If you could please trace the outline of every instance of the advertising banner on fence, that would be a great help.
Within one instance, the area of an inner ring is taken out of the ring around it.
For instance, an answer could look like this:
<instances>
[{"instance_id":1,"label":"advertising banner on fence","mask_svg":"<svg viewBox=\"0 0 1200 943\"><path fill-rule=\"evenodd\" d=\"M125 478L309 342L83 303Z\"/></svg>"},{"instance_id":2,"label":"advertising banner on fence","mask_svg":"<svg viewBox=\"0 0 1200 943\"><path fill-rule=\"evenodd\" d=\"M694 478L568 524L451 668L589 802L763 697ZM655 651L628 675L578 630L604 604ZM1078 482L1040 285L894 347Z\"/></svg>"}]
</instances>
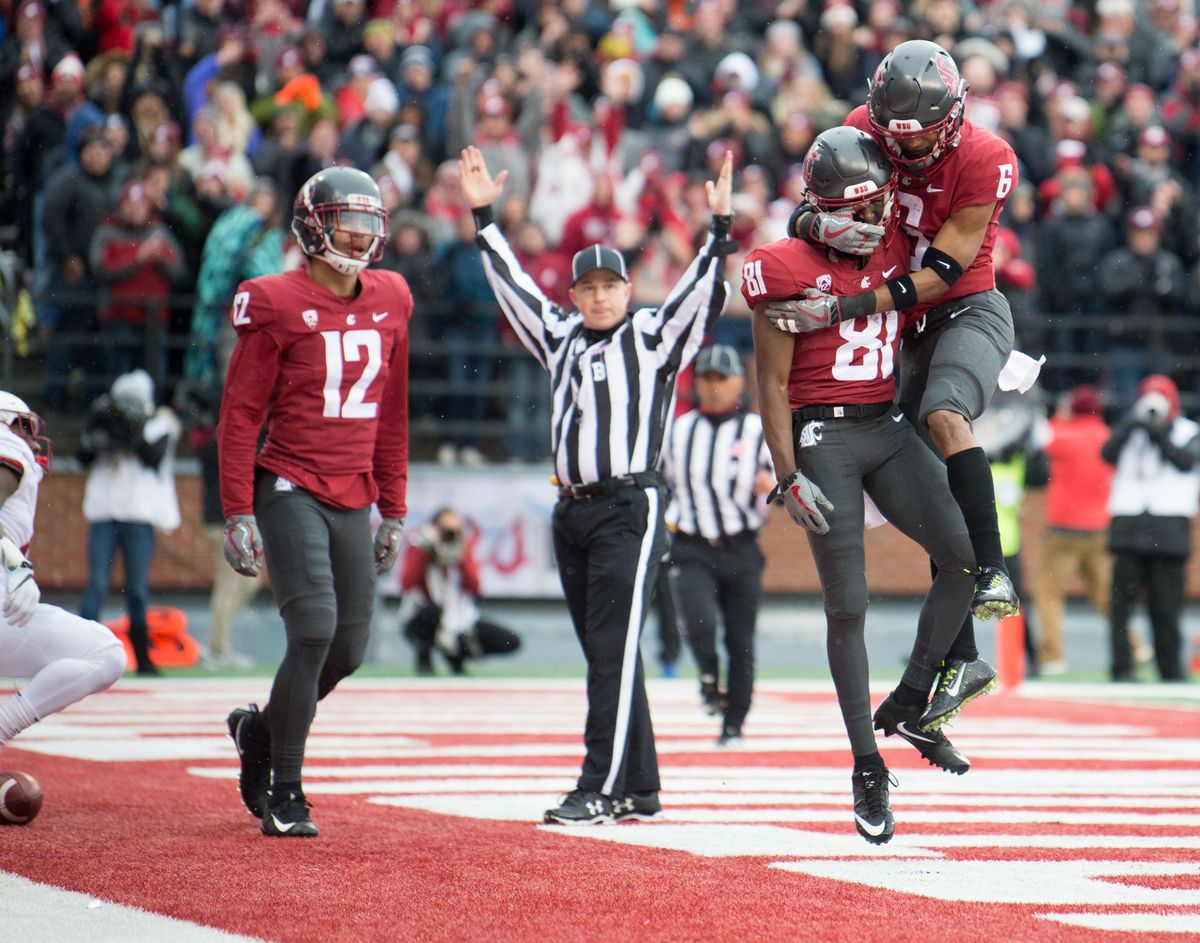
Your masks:
<instances>
[{"instance_id":1,"label":"advertising banner on fence","mask_svg":"<svg viewBox=\"0 0 1200 943\"><path fill-rule=\"evenodd\" d=\"M410 466L406 531L410 538L443 507L453 507L465 520L467 539L480 568L483 597L557 598L562 595L553 553L550 518L558 494L550 481L553 471L549 464L530 468L507 468L499 465L480 468L447 468L435 465L417 464ZM388 595L400 594L400 565L382 580L381 590Z\"/></svg>"}]
</instances>

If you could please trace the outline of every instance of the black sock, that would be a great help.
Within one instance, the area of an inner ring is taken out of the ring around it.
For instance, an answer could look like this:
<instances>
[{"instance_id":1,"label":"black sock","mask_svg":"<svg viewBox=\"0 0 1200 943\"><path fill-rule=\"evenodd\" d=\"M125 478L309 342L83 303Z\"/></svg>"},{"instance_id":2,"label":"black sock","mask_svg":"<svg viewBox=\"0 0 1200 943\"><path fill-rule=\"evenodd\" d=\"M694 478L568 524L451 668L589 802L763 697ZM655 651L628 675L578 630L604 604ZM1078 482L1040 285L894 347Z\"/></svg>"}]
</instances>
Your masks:
<instances>
[{"instance_id":1,"label":"black sock","mask_svg":"<svg viewBox=\"0 0 1200 943\"><path fill-rule=\"evenodd\" d=\"M1004 560L1001 546L993 480L989 463L983 448L975 447L952 455L945 461L951 493L963 514L978 565L1004 569Z\"/></svg>"},{"instance_id":2,"label":"black sock","mask_svg":"<svg viewBox=\"0 0 1200 943\"><path fill-rule=\"evenodd\" d=\"M928 702L929 691L922 691L901 681L893 691L892 696L898 704L904 707L913 707L917 706L924 707Z\"/></svg>"},{"instance_id":3,"label":"black sock","mask_svg":"<svg viewBox=\"0 0 1200 943\"><path fill-rule=\"evenodd\" d=\"M302 797L303 793L300 779L295 781L278 781L273 784L272 789L272 798L276 801L290 794L296 794Z\"/></svg>"},{"instance_id":4,"label":"black sock","mask_svg":"<svg viewBox=\"0 0 1200 943\"><path fill-rule=\"evenodd\" d=\"M859 772L866 769L877 768L881 769L886 767L878 751L876 750L870 754L854 757L854 772Z\"/></svg>"},{"instance_id":5,"label":"black sock","mask_svg":"<svg viewBox=\"0 0 1200 943\"><path fill-rule=\"evenodd\" d=\"M974 620L969 612L947 655L947 660L961 660L967 662L977 660L980 656L975 637L974 628Z\"/></svg>"}]
</instances>

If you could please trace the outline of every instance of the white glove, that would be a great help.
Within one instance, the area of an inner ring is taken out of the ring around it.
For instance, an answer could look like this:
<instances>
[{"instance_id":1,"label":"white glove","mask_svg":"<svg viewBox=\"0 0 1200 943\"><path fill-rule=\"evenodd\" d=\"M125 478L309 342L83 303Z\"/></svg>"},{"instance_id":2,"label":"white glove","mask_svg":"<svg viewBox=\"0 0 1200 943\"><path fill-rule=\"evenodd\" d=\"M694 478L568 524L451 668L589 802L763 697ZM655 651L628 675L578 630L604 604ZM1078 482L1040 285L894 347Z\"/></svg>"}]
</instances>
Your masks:
<instances>
[{"instance_id":1,"label":"white glove","mask_svg":"<svg viewBox=\"0 0 1200 943\"><path fill-rule=\"evenodd\" d=\"M828 533L830 528L819 507L823 507L828 511L833 511L834 507L823 494L819 487L806 478L800 470L795 470L778 483L768 499L768 503L782 502L795 523L816 534L821 535Z\"/></svg>"},{"instance_id":2,"label":"white glove","mask_svg":"<svg viewBox=\"0 0 1200 943\"><path fill-rule=\"evenodd\" d=\"M379 526L374 539L374 556L377 573L381 574L390 570L395 563L403 545L403 535L404 521L400 519L384 518Z\"/></svg>"},{"instance_id":3,"label":"white glove","mask_svg":"<svg viewBox=\"0 0 1200 943\"><path fill-rule=\"evenodd\" d=\"M33 566L9 537L0 537L0 558L3 562L7 594L2 613L13 626L25 626L34 614L40 600L40 591L34 579Z\"/></svg>"},{"instance_id":4,"label":"white glove","mask_svg":"<svg viewBox=\"0 0 1200 943\"><path fill-rule=\"evenodd\" d=\"M233 515L225 521L223 549L226 560L235 571L246 576L257 576L264 562L264 552L262 540L254 515Z\"/></svg>"},{"instance_id":5,"label":"white glove","mask_svg":"<svg viewBox=\"0 0 1200 943\"><path fill-rule=\"evenodd\" d=\"M765 308L766 314L773 326L782 331L793 334L814 332L826 328L840 320L841 316L840 301L838 297L825 294L814 288L804 290L802 298L768 302Z\"/></svg>"},{"instance_id":6,"label":"white glove","mask_svg":"<svg viewBox=\"0 0 1200 943\"><path fill-rule=\"evenodd\" d=\"M885 232L883 227L857 221L850 217L827 213L817 213L812 225L812 234L815 239L828 246L844 253L860 256L870 256L880 245Z\"/></svg>"}]
</instances>

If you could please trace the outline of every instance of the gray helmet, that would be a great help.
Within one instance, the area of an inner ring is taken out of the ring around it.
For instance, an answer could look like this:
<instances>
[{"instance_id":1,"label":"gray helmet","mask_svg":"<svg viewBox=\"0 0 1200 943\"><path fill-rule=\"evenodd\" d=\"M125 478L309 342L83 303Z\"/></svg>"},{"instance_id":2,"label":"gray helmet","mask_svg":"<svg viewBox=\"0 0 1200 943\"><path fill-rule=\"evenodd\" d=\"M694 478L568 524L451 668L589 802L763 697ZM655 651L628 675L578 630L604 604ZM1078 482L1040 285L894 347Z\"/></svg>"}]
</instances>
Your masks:
<instances>
[{"instance_id":1,"label":"gray helmet","mask_svg":"<svg viewBox=\"0 0 1200 943\"><path fill-rule=\"evenodd\" d=\"M896 176L891 162L879 143L864 131L848 126L838 126L823 132L815 139L803 162L802 177L806 190L805 199L821 212L853 213L857 208L885 197L886 201L879 224L886 226L894 216Z\"/></svg>"},{"instance_id":2,"label":"gray helmet","mask_svg":"<svg viewBox=\"0 0 1200 943\"><path fill-rule=\"evenodd\" d=\"M388 218L378 186L369 175L358 169L336 166L319 171L302 186L295 200L291 227L305 255L323 260L336 270L345 274L355 274L381 257L388 232ZM332 236L338 230L357 235L369 235L373 239L363 253L346 253L335 248Z\"/></svg>"},{"instance_id":3,"label":"gray helmet","mask_svg":"<svg viewBox=\"0 0 1200 943\"><path fill-rule=\"evenodd\" d=\"M957 145L960 137L967 86L950 54L938 44L923 40L911 40L900 44L881 62L869 85L867 106L873 128L886 144L893 162L904 168L922 170L930 168L949 150ZM906 153L899 143L905 139L926 134L935 130L939 132L936 142L920 154Z\"/></svg>"}]
</instances>

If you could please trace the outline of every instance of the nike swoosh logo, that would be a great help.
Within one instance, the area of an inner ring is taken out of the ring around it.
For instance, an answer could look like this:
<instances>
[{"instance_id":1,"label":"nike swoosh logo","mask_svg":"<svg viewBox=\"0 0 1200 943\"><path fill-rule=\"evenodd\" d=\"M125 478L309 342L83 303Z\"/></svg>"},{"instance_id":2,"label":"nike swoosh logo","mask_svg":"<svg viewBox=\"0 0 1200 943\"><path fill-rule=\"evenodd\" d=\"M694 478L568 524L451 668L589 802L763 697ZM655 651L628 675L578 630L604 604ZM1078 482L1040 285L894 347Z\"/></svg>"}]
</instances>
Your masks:
<instances>
[{"instance_id":1,"label":"nike swoosh logo","mask_svg":"<svg viewBox=\"0 0 1200 943\"><path fill-rule=\"evenodd\" d=\"M373 322L377 323L388 317L390 312L384 312L382 313L373 313L372 318Z\"/></svg>"},{"instance_id":2,"label":"nike swoosh logo","mask_svg":"<svg viewBox=\"0 0 1200 943\"><path fill-rule=\"evenodd\" d=\"M937 193L944 192L944 188L935 188L932 184L927 187L927 193Z\"/></svg>"},{"instance_id":3,"label":"nike swoosh logo","mask_svg":"<svg viewBox=\"0 0 1200 943\"><path fill-rule=\"evenodd\" d=\"M855 812L855 817L861 828L869 834L873 836L878 836L882 834L886 827L886 821L882 821L877 825L872 825Z\"/></svg>"},{"instance_id":4,"label":"nike swoosh logo","mask_svg":"<svg viewBox=\"0 0 1200 943\"><path fill-rule=\"evenodd\" d=\"M934 743L937 741L910 730L907 725L907 721L903 721L897 724L897 731L908 737L915 739L921 740L928 743Z\"/></svg>"},{"instance_id":5,"label":"nike swoosh logo","mask_svg":"<svg viewBox=\"0 0 1200 943\"><path fill-rule=\"evenodd\" d=\"M970 310L971 306L968 306L953 312L948 316L951 320L962 314L969 310Z\"/></svg>"},{"instance_id":6,"label":"nike swoosh logo","mask_svg":"<svg viewBox=\"0 0 1200 943\"><path fill-rule=\"evenodd\" d=\"M947 689L948 694L953 697L957 697L961 689L963 678L965 672L961 671L956 676L952 684Z\"/></svg>"},{"instance_id":7,"label":"nike swoosh logo","mask_svg":"<svg viewBox=\"0 0 1200 943\"><path fill-rule=\"evenodd\" d=\"M899 266L894 266L890 268L883 271L883 276L885 279L889 278L895 272Z\"/></svg>"},{"instance_id":8,"label":"nike swoosh logo","mask_svg":"<svg viewBox=\"0 0 1200 943\"><path fill-rule=\"evenodd\" d=\"M296 823L284 823L280 821L276 815L272 814L272 819L275 826L279 831L286 833L292 829Z\"/></svg>"}]
</instances>

